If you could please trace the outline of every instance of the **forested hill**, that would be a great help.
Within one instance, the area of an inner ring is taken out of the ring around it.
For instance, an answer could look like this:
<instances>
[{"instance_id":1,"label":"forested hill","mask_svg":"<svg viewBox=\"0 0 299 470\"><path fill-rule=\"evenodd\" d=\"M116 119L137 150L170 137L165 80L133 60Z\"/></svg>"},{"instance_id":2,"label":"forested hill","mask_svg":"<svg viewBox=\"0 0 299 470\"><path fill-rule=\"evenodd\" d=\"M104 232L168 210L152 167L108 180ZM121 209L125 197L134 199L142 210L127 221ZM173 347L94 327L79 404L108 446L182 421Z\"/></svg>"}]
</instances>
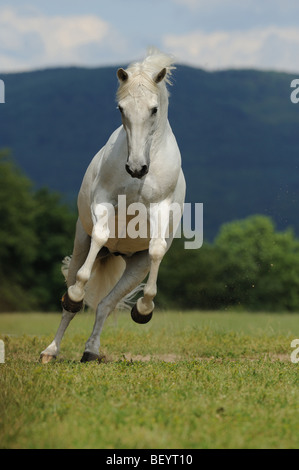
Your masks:
<instances>
[{"instance_id":1,"label":"forested hill","mask_svg":"<svg viewBox=\"0 0 299 470\"><path fill-rule=\"evenodd\" d=\"M271 215L280 229L292 225L299 235L299 104L293 104L290 99L291 90L290 83L296 76L289 74L248 70L231 70L211 73L198 69L178 66L174 74L174 81L170 98L169 118L180 147L187 184L187 202L204 202L204 238L214 237L221 223L256 213ZM120 116L116 108L115 93L117 88L116 67L95 68L63 68L4 75L0 76L5 84L5 104L0 104L0 148L7 147L11 148L16 161L37 186L47 186L64 194L69 201L75 200L84 172L90 160L120 123Z\"/></svg>"}]
</instances>

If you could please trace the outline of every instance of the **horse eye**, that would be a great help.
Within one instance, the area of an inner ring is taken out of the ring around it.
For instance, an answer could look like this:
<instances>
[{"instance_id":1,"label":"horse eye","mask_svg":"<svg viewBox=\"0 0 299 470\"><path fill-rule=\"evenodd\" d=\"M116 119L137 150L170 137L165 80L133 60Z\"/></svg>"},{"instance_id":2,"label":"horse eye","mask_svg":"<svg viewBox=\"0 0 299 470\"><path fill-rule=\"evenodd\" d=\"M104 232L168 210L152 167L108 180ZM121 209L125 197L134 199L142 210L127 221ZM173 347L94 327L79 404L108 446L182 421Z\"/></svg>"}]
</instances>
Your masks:
<instances>
[{"instance_id":1,"label":"horse eye","mask_svg":"<svg viewBox=\"0 0 299 470\"><path fill-rule=\"evenodd\" d=\"M155 115L157 113L158 109L159 108L155 107L153 108L152 109L152 115Z\"/></svg>"},{"instance_id":2,"label":"horse eye","mask_svg":"<svg viewBox=\"0 0 299 470\"><path fill-rule=\"evenodd\" d=\"M123 112L123 108L120 106L118 106L119 111L122 113Z\"/></svg>"}]
</instances>

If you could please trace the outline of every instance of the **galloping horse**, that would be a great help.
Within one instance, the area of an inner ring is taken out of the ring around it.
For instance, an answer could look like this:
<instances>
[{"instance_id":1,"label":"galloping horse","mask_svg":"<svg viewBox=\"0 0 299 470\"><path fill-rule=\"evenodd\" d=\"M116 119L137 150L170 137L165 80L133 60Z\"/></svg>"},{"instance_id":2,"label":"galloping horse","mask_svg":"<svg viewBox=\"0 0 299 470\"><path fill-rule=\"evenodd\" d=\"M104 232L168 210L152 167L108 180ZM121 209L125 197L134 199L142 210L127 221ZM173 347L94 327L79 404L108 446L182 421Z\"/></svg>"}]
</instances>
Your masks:
<instances>
[{"instance_id":1,"label":"galloping horse","mask_svg":"<svg viewBox=\"0 0 299 470\"><path fill-rule=\"evenodd\" d=\"M168 93L166 84L170 82L173 61L171 57L153 49L142 62L132 64L125 70L121 68L117 71L119 86L117 93L118 106L123 124L113 132L105 146L96 154L85 173L78 197L78 218L72 256L65 261L64 272L68 288L62 299L62 318L54 340L41 354L41 361L45 363L57 357L63 335L71 320L82 307L84 302L96 310L96 317L92 333L87 342L81 362L99 360L100 334L106 318L122 300L138 287L149 273L148 279L143 288L143 295L132 308L131 316L137 323L145 323L151 319L154 306L153 300L157 291L157 279L160 262L171 245L178 224L174 219L171 209L175 203L180 207L180 218L183 210L186 186L181 166L180 152L168 120ZM150 227L145 236L130 237L126 230L132 217L129 213L124 218L119 212L119 195L124 195L127 209L133 203L142 204L146 212L145 228ZM110 230L113 225L118 227L117 231Z\"/></svg>"}]
</instances>

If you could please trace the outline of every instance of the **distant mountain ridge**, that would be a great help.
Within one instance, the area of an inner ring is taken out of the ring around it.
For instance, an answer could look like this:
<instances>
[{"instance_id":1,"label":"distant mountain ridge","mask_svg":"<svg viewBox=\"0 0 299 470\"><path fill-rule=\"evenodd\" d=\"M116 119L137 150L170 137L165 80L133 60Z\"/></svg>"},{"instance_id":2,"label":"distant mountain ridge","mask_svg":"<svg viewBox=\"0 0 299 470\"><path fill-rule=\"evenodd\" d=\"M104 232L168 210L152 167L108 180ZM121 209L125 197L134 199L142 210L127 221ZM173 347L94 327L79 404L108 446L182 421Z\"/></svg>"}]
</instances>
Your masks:
<instances>
[{"instance_id":1,"label":"distant mountain ridge","mask_svg":"<svg viewBox=\"0 0 299 470\"><path fill-rule=\"evenodd\" d=\"M299 104L293 104L290 99L291 90L290 83L296 76L291 74L250 70L233 70L210 72L179 65L173 74L174 84L170 89L169 119L181 150L183 166L187 182L187 202L202 202L204 206L204 238L212 239L222 223L256 213L271 215L280 230L291 225L299 235ZM115 95L117 88L116 67L105 67L92 69L71 67L0 75L5 84L5 104L0 104L0 148L7 147L12 149L15 160L37 186L47 186L53 190L58 190L70 201L75 200L85 169L96 152L103 146L114 129L120 125L120 117L116 107Z\"/></svg>"}]
</instances>

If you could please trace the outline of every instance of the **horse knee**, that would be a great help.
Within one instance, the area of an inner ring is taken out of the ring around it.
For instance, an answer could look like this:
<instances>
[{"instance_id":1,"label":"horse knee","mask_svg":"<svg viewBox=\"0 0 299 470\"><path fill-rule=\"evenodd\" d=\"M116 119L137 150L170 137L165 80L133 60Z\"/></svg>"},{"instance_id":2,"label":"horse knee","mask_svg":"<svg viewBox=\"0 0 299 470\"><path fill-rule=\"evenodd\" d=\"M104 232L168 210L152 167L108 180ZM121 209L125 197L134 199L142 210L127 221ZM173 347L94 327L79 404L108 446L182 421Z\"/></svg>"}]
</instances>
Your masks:
<instances>
[{"instance_id":1,"label":"horse knee","mask_svg":"<svg viewBox=\"0 0 299 470\"><path fill-rule=\"evenodd\" d=\"M105 245L109 237L109 235L108 230L104 229L101 227L99 227L95 226L92 233L92 241L100 248Z\"/></svg>"},{"instance_id":2,"label":"horse knee","mask_svg":"<svg viewBox=\"0 0 299 470\"><path fill-rule=\"evenodd\" d=\"M85 267L81 267L77 273L76 280L76 281L85 285L86 283L89 279L90 275L90 270Z\"/></svg>"},{"instance_id":3,"label":"horse knee","mask_svg":"<svg viewBox=\"0 0 299 470\"><path fill-rule=\"evenodd\" d=\"M94 212L95 219L91 237L93 242L97 244L101 248L107 241L109 237L109 227L108 225L109 211L107 207L101 204L95 207Z\"/></svg>"},{"instance_id":4,"label":"horse knee","mask_svg":"<svg viewBox=\"0 0 299 470\"><path fill-rule=\"evenodd\" d=\"M149 254L151 258L152 259L157 260L161 260L165 254L166 252L167 247L167 243L165 239L159 238L155 239L152 239L150 243L149 250Z\"/></svg>"}]
</instances>

